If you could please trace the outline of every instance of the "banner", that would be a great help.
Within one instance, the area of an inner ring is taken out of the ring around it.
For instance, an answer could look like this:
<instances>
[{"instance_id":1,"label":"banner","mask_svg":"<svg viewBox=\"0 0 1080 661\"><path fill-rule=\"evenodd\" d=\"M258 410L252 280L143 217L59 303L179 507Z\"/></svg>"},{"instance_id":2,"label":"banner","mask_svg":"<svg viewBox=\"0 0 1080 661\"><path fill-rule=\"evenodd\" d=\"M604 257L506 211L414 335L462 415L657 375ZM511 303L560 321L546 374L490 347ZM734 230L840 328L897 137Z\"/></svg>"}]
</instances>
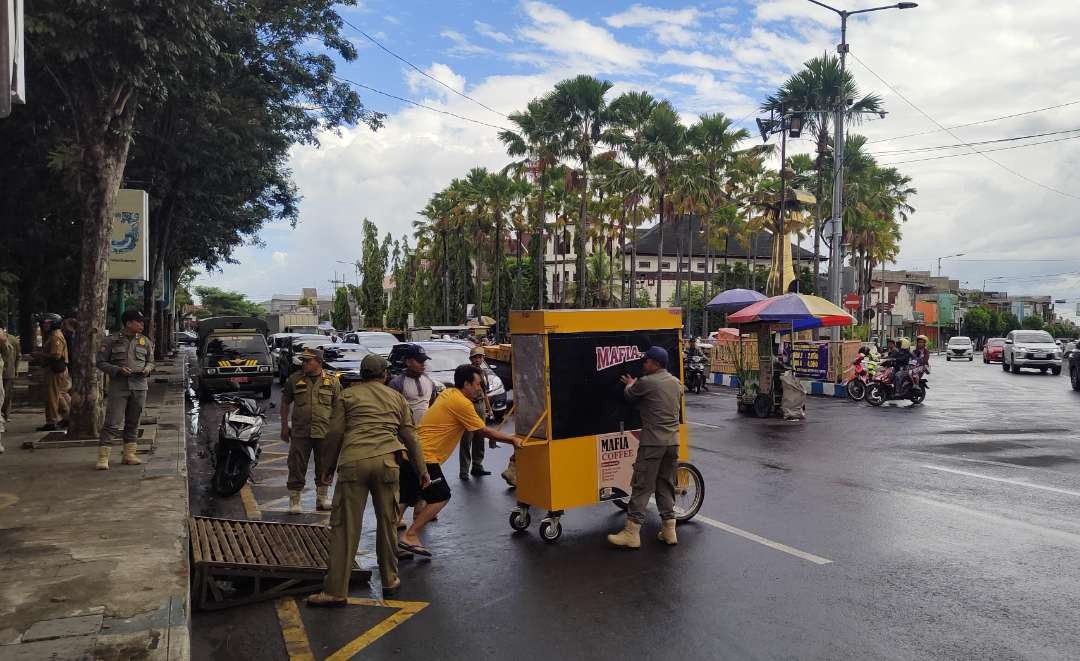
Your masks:
<instances>
[{"instance_id":1,"label":"banner","mask_svg":"<svg viewBox=\"0 0 1080 661\"><path fill-rule=\"evenodd\" d=\"M632 492L631 484L634 464L638 450L640 430L628 431L597 435L598 496L600 501L628 498Z\"/></svg>"},{"instance_id":2,"label":"banner","mask_svg":"<svg viewBox=\"0 0 1080 661\"><path fill-rule=\"evenodd\" d=\"M120 189L114 204L111 238L111 246L108 264L108 276L110 280L149 280L148 237L148 194L142 190Z\"/></svg>"},{"instance_id":3,"label":"banner","mask_svg":"<svg viewBox=\"0 0 1080 661\"><path fill-rule=\"evenodd\" d=\"M796 376L817 380L823 380L827 378L828 370L828 357L829 345L827 341L795 341L792 346L791 363Z\"/></svg>"}]
</instances>

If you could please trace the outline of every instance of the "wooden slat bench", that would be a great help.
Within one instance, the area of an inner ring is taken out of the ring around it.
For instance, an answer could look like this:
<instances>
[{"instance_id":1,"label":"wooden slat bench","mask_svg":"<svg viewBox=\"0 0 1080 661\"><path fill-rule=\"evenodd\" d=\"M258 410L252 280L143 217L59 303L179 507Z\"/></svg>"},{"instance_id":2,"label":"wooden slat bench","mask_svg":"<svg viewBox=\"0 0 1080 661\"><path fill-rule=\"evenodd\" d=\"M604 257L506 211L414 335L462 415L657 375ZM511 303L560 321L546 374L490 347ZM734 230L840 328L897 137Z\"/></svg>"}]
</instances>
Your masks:
<instances>
[{"instance_id":1,"label":"wooden slat bench","mask_svg":"<svg viewBox=\"0 0 1080 661\"><path fill-rule=\"evenodd\" d=\"M330 530L324 526L257 521L235 520L195 516L189 519L194 601L196 609L212 610L277 598L284 595L313 593L321 589L329 552ZM351 581L369 581L371 573L361 569L354 559Z\"/></svg>"}]
</instances>

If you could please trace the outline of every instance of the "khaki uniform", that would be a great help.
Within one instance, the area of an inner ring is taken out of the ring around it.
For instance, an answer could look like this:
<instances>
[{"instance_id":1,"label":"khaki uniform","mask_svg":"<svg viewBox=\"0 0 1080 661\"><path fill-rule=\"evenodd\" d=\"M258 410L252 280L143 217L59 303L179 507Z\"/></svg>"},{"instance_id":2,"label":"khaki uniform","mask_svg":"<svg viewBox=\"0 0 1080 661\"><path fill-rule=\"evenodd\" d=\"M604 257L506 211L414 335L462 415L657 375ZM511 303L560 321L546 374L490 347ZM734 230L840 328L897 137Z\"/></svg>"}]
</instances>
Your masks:
<instances>
[{"instance_id":1,"label":"khaki uniform","mask_svg":"<svg viewBox=\"0 0 1080 661\"><path fill-rule=\"evenodd\" d=\"M138 431L148 389L148 379L145 372L154 369L153 356L154 352L151 340L140 334L129 336L121 332L106 338L99 348L96 359L96 367L110 376L107 394L105 419L98 445L109 447L120 434L124 443L137 443ZM132 373L126 376L120 372L125 367Z\"/></svg>"},{"instance_id":2,"label":"khaki uniform","mask_svg":"<svg viewBox=\"0 0 1080 661\"><path fill-rule=\"evenodd\" d=\"M45 415L47 424L55 424L68 418L70 411L71 398L69 392L71 388L71 382L70 375L67 369L60 373L54 373L50 367L46 364L45 377L46 394ZM63 360L64 363L69 363L69 355L66 341L60 329L53 329L48 335L43 346L43 353L53 359Z\"/></svg>"},{"instance_id":3,"label":"khaki uniform","mask_svg":"<svg viewBox=\"0 0 1080 661\"><path fill-rule=\"evenodd\" d=\"M471 472L478 473L484 470L483 463L485 456L485 437L475 432L466 431L463 435L459 447L459 475L465 477ZM489 404L487 400L488 385L489 385L486 372L481 375L481 382L482 390L474 402L474 408L478 416L486 422L490 416Z\"/></svg>"},{"instance_id":4,"label":"khaki uniform","mask_svg":"<svg viewBox=\"0 0 1080 661\"><path fill-rule=\"evenodd\" d=\"M13 398L14 382L19 356L19 337L8 334L4 337L0 337L0 353L3 357L4 365L2 372L2 384L5 395L2 399L2 406L0 406L0 413L5 418L10 417L10 409Z\"/></svg>"},{"instance_id":5,"label":"khaki uniform","mask_svg":"<svg viewBox=\"0 0 1080 661\"><path fill-rule=\"evenodd\" d=\"M656 504L662 520L674 519L675 476L678 462L679 426L681 403L683 388L679 380L664 369L642 377L623 390L625 399L638 405L642 423L642 429L638 452L633 468L632 493L628 509L628 519L638 524L645 523L645 509L651 496L655 493Z\"/></svg>"},{"instance_id":6,"label":"khaki uniform","mask_svg":"<svg viewBox=\"0 0 1080 661\"><path fill-rule=\"evenodd\" d=\"M315 457L315 482L317 487L329 487L332 483L338 455L340 431L332 428L332 419L340 414L342 389L338 381L325 373L317 377L309 377L299 370L289 378L282 390L282 402L291 404L289 432L290 436L287 489L291 491L300 491L304 488L309 459L313 452Z\"/></svg>"},{"instance_id":7,"label":"khaki uniform","mask_svg":"<svg viewBox=\"0 0 1080 661\"><path fill-rule=\"evenodd\" d=\"M372 498L377 524L377 556L383 587L397 582L397 533L396 526L400 471L395 454L406 449L419 476L425 471L421 451L414 434L413 415L404 397L394 390L377 381L366 381L345 389L342 394L344 431L338 469L338 483L334 493L332 512L330 517L331 539L327 573L324 582L324 593L338 597L347 597L351 568L359 543L368 494Z\"/></svg>"}]
</instances>

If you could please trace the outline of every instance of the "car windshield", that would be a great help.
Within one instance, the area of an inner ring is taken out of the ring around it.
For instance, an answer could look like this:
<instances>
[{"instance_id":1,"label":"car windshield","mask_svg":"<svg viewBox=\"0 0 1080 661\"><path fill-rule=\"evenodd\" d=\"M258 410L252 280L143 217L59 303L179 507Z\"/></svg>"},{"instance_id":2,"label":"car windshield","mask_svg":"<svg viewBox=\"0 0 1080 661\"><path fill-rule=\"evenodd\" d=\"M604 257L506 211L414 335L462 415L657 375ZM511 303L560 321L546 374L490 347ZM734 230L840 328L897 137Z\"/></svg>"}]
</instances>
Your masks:
<instances>
[{"instance_id":1,"label":"car windshield","mask_svg":"<svg viewBox=\"0 0 1080 661\"><path fill-rule=\"evenodd\" d=\"M365 347L354 345L340 345L329 347L323 345L324 356L326 361L340 361L357 362L362 360L369 352Z\"/></svg>"},{"instance_id":2,"label":"car windshield","mask_svg":"<svg viewBox=\"0 0 1080 661\"><path fill-rule=\"evenodd\" d=\"M263 356L267 350L266 344L262 337L257 335L233 336L218 336L213 337L207 342L206 353L210 356L222 358L252 357Z\"/></svg>"},{"instance_id":3,"label":"car windshield","mask_svg":"<svg viewBox=\"0 0 1080 661\"><path fill-rule=\"evenodd\" d=\"M364 333L356 335L353 339L355 343L366 348L384 348L391 347L398 343L397 338L388 333Z\"/></svg>"},{"instance_id":4,"label":"car windshield","mask_svg":"<svg viewBox=\"0 0 1080 661\"><path fill-rule=\"evenodd\" d=\"M1004 339L999 338L995 338L988 341L988 346L994 347L998 347L1003 346L1005 342Z\"/></svg>"},{"instance_id":5,"label":"car windshield","mask_svg":"<svg viewBox=\"0 0 1080 661\"><path fill-rule=\"evenodd\" d=\"M1047 343L1051 344L1055 342L1050 335L1044 331L1030 331L1026 332L1017 332L1014 336L1014 342L1022 343Z\"/></svg>"},{"instance_id":6,"label":"car windshield","mask_svg":"<svg viewBox=\"0 0 1080 661\"><path fill-rule=\"evenodd\" d=\"M949 340L949 345L959 345L966 346L971 344L971 340L966 337L954 337Z\"/></svg>"},{"instance_id":7,"label":"car windshield","mask_svg":"<svg viewBox=\"0 0 1080 661\"><path fill-rule=\"evenodd\" d=\"M461 365L469 363L469 351L464 348L459 349L447 347L445 348L437 348L425 347L425 351L430 358L427 364L427 371L452 371Z\"/></svg>"}]
</instances>

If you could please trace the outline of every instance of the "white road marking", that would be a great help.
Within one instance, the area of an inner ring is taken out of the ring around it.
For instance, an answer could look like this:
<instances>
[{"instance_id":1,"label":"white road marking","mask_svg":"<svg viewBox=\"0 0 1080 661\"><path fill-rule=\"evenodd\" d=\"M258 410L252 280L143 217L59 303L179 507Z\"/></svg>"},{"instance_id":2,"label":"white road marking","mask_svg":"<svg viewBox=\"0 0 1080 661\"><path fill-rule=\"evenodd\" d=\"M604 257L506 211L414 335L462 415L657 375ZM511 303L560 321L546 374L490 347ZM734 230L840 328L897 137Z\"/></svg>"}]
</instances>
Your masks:
<instances>
[{"instance_id":1,"label":"white road marking","mask_svg":"<svg viewBox=\"0 0 1080 661\"><path fill-rule=\"evenodd\" d=\"M692 421L687 421L688 424L714 429L724 429L720 426L703 423Z\"/></svg>"},{"instance_id":2,"label":"white road marking","mask_svg":"<svg viewBox=\"0 0 1080 661\"><path fill-rule=\"evenodd\" d=\"M976 473L943 467L930 465L923 465L924 468L992 481L999 482L1067 495L1076 496L1080 497L1080 492L1071 490L1029 483L1025 481L1006 478L993 477Z\"/></svg>"},{"instance_id":3,"label":"white road marking","mask_svg":"<svg viewBox=\"0 0 1080 661\"><path fill-rule=\"evenodd\" d=\"M694 521L700 521L706 524L774 549L819 565L832 564L831 560L792 547L763 537L699 514L694 517Z\"/></svg>"}]
</instances>

